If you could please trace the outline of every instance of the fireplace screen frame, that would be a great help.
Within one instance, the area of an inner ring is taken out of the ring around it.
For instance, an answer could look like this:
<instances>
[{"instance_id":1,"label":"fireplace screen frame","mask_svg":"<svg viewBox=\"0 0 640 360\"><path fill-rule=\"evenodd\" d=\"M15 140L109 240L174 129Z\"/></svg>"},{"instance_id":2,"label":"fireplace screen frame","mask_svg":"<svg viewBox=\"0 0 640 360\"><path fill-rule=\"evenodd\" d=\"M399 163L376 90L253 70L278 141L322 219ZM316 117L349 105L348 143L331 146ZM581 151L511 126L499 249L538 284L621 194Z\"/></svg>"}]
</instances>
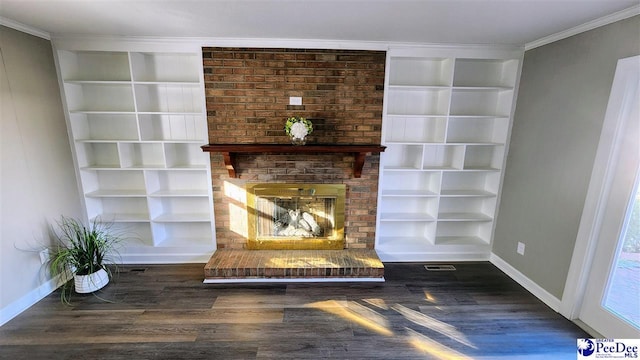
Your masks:
<instances>
[{"instance_id":1,"label":"fireplace screen frame","mask_svg":"<svg viewBox=\"0 0 640 360\"><path fill-rule=\"evenodd\" d=\"M247 196L248 233L247 248L255 250L272 250L277 249L300 250L343 250L345 245L344 236L345 203L346 193L346 186L342 184L281 183L254 183L245 185ZM259 198L294 198L297 197L304 199L335 199L334 210L334 225L329 234L322 234L323 236L304 237L300 236L264 236L258 234L258 223L259 217L258 204Z\"/></svg>"}]
</instances>

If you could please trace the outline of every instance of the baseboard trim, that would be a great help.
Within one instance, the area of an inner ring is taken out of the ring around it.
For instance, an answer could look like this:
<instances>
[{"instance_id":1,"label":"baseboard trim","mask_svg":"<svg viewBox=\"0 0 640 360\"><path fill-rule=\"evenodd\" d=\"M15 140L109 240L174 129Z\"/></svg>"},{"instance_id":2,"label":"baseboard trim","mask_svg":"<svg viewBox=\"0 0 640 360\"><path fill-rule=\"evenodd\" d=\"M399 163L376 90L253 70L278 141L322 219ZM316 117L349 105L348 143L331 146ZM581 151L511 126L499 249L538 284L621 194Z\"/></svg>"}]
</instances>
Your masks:
<instances>
[{"instance_id":1,"label":"baseboard trim","mask_svg":"<svg viewBox=\"0 0 640 360\"><path fill-rule=\"evenodd\" d=\"M207 263L213 253L213 249L211 253L201 254L202 253L192 254L178 254L174 255L168 254L129 254L121 255L118 259L118 264L174 264L197 263Z\"/></svg>"},{"instance_id":2,"label":"baseboard trim","mask_svg":"<svg viewBox=\"0 0 640 360\"><path fill-rule=\"evenodd\" d=\"M492 253L489 260L491 263L539 299L556 312L559 312L561 304L561 300L557 298L541 287L498 256Z\"/></svg>"},{"instance_id":3,"label":"baseboard trim","mask_svg":"<svg viewBox=\"0 0 640 360\"><path fill-rule=\"evenodd\" d=\"M607 338L580 320L575 318L572 322L589 334L593 338L600 339L602 339Z\"/></svg>"},{"instance_id":4,"label":"baseboard trim","mask_svg":"<svg viewBox=\"0 0 640 360\"><path fill-rule=\"evenodd\" d=\"M234 283L238 284L249 283L255 284L256 283L330 283L335 282L339 283L350 282L365 282L369 283L373 282L380 283L385 282L384 277L380 278L360 278L355 277L351 278L247 278L225 279L205 279L202 283L209 284L225 284Z\"/></svg>"},{"instance_id":5,"label":"baseboard trim","mask_svg":"<svg viewBox=\"0 0 640 360\"><path fill-rule=\"evenodd\" d=\"M490 257L488 253L405 253L407 252L399 253L392 253L386 252L376 249L376 251L381 261L386 262L454 262L477 261L488 261Z\"/></svg>"},{"instance_id":6,"label":"baseboard trim","mask_svg":"<svg viewBox=\"0 0 640 360\"><path fill-rule=\"evenodd\" d=\"M0 326L2 326L29 308L56 290L62 283L59 276L56 276L29 292L25 295L0 310Z\"/></svg>"}]
</instances>

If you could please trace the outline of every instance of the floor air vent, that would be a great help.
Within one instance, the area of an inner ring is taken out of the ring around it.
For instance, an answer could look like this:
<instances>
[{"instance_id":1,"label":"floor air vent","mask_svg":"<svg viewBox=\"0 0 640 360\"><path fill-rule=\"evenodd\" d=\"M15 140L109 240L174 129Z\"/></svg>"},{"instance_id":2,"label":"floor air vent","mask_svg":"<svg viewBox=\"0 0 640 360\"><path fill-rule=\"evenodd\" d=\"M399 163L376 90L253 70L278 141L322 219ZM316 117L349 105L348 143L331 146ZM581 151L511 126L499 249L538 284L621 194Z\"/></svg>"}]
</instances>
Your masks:
<instances>
[{"instance_id":1,"label":"floor air vent","mask_svg":"<svg viewBox=\"0 0 640 360\"><path fill-rule=\"evenodd\" d=\"M434 265L426 265L424 266L426 270L431 271L455 271L456 269L453 265L445 264L436 264Z\"/></svg>"}]
</instances>

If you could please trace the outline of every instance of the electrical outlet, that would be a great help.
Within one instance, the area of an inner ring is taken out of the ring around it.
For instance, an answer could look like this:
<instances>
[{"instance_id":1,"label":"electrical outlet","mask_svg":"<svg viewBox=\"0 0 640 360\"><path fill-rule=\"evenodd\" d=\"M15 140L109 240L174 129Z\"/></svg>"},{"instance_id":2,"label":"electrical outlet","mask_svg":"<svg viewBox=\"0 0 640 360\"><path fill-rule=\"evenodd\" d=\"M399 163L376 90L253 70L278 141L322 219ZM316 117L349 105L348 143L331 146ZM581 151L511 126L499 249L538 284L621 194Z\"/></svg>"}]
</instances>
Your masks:
<instances>
[{"instance_id":1,"label":"electrical outlet","mask_svg":"<svg viewBox=\"0 0 640 360\"><path fill-rule=\"evenodd\" d=\"M524 255L525 249L525 244L521 242L518 242L517 249L517 253L521 255Z\"/></svg>"},{"instance_id":2,"label":"electrical outlet","mask_svg":"<svg viewBox=\"0 0 640 360\"><path fill-rule=\"evenodd\" d=\"M290 97L289 100L289 105L302 105L302 97Z\"/></svg>"},{"instance_id":3,"label":"electrical outlet","mask_svg":"<svg viewBox=\"0 0 640 360\"><path fill-rule=\"evenodd\" d=\"M49 260L50 258L50 254L49 249L45 249L41 251L40 251L39 255L42 264L46 264Z\"/></svg>"}]
</instances>

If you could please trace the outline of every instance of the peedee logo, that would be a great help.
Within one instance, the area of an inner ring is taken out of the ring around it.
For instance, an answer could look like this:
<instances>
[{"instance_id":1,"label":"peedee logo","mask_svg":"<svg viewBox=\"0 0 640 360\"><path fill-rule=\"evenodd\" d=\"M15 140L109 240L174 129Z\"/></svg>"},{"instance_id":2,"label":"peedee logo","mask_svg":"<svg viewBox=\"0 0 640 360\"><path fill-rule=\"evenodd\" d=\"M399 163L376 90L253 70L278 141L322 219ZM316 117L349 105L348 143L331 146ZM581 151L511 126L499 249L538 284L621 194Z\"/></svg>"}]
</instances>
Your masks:
<instances>
[{"instance_id":1,"label":"peedee logo","mask_svg":"<svg viewBox=\"0 0 640 360\"><path fill-rule=\"evenodd\" d=\"M601 342L603 343L598 342L600 343L596 343L596 353L613 354L624 354L625 358L637 358L638 346L628 346L622 342L607 343Z\"/></svg>"},{"instance_id":2,"label":"peedee logo","mask_svg":"<svg viewBox=\"0 0 640 360\"><path fill-rule=\"evenodd\" d=\"M578 353L579 354L585 357L588 356L592 355L595 350L594 342L589 339L578 339L577 345L577 349Z\"/></svg>"},{"instance_id":3,"label":"peedee logo","mask_svg":"<svg viewBox=\"0 0 640 360\"><path fill-rule=\"evenodd\" d=\"M640 339L578 339L577 344L578 359L637 359L640 346Z\"/></svg>"}]
</instances>

